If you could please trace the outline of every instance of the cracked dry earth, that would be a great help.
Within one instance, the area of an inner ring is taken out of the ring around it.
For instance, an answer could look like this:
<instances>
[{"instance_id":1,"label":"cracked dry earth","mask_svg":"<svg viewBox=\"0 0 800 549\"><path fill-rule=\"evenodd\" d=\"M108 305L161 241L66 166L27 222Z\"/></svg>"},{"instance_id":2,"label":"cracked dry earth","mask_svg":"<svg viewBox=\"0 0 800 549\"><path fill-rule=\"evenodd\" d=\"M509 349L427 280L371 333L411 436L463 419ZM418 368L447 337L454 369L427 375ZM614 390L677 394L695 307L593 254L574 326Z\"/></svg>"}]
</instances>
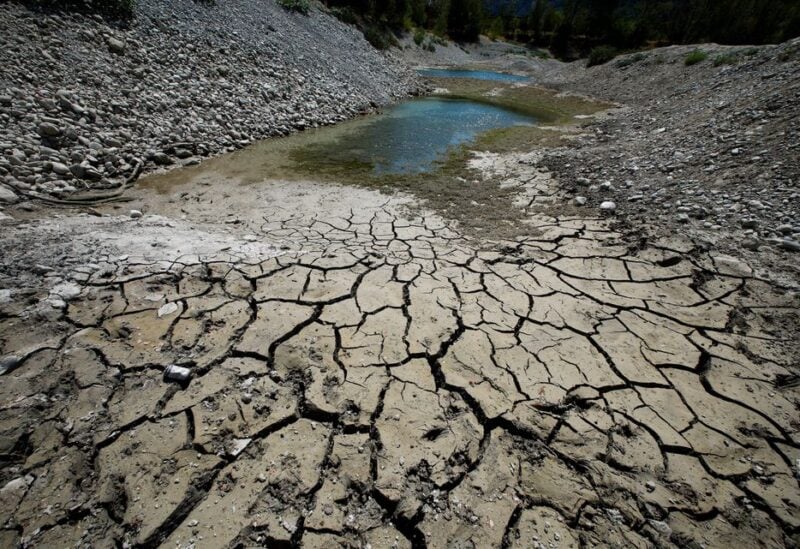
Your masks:
<instances>
[{"instance_id":1,"label":"cracked dry earth","mask_svg":"<svg viewBox=\"0 0 800 549\"><path fill-rule=\"evenodd\" d=\"M23 299L5 293L0 320L5 373L0 379L1 546L327 547L797 547L800 521L797 354L791 336L798 308L797 294L757 278L747 265L677 240L650 240L618 230L607 219L530 215L525 237L493 244L466 238L431 212L420 211L408 197L381 195L369 190L311 183L263 183L234 193L194 182L153 199L153 191L137 191L151 211L141 219L66 215L53 221L32 220L19 232L16 250L48 233L57 246L85 245L85 260L59 274L54 287L29 292ZM495 157L493 175L519 187L526 203L559 195L556 185L530 158ZM162 372L170 364L186 365L194 375L186 385L165 381ZM185 220L157 214L175 210L179 200Z\"/></svg>"}]
</instances>

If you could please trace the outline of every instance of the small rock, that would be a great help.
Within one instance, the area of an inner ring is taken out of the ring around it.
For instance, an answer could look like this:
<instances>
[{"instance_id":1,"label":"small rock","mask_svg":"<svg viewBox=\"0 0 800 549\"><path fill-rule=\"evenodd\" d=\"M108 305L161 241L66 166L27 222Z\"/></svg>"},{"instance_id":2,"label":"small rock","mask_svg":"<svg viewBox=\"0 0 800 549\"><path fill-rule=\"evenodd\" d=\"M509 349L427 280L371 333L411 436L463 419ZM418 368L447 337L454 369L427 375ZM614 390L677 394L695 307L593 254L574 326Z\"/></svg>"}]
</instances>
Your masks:
<instances>
[{"instance_id":1,"label":"small rock","mask_svg":"<svg viewBox=\"0 0 800 549\"><path fill-rule=\"evenodd\" d=\"M575 197L574 202L577 206L584 206L587 202L587 198L583 196L579 196Z\"/></svg>"},{"instance_id":2,"label":"small rock","mask_svg":"<svg viewBox=\"0 0 800 549\"><path fill-rule=\"evenodd\" d=\"M79 296L81 292L81 287L77 284L70 282L65 282L55 286L50 292L50 296L59 298L65 301L69 301L73 300Z\"/></svg>"},{"instance_id":3,"label":"small rock","mask_svg":"<svg viewBox=\"0 0 800 549\"><path fill-rule=\"evenodd\" d=\"M758 239L751 237L749 237L742 240L742 247L749 250L754 251L758 251L761 245Z\"/></svg>"},{"instance_id":4,"label":"small rock","mask_svg":"<svg viewBox=\"0 0 800 549\"><path fill-rule=\"evenodd\" d=\"M794 231L793 226L788 224L783 224L779 226L778 225L777 230L778 232L785 235L788 234L792 234Z\"/></svg>"},{"instance_id":5,"label":"small rock","mask_svg":"<svg viewBox=\"0 0 800 549\"><path fill-rule=\"evenodd\" d=\"M142 217L143 215L142 211L136 210L130 210L129 214L132 219L138 219Z\"/></svg>"},{"instance_id":6,"label":"small rock","mask_svg":"<svg viewBox=\"0 0 800 549\"><path fill-rule=\"evenodd\" d=\"M5 203L15 203L18 199L17 195L10 189L0 184L0 202Z\"/></svg>"},{"instance_id":7,"label":"small rock","mask_svg":"<svg viewBox=\"0 0 800 549\"><path fill-rule=\"evenodd\" d=\"M173 163L173 161L167 154L162 152L158 152L153 155L153 162L159 165L165 166Z\"/></svg>"},{"instance_id":8,"label":"small rock","mask_svg":"<svg viewBox=\"0 0 800 549\"><path fill-rule=\"evenodd\" d=\"M53 172L59 175L66 175L70 173L69 167L62 163L57 162L53 162L51 168Z\"/></svg>"},{"instance_id":9,"label":"small rock","mask_svg":"<svg viewBox=\"0 0 800 549\"><path fill-rule=\"evenodd\" d=\"M688 214L684 213L680 213L676 216L676 220L680 223L687 223L689 222L689 218Z\"/></svg>"},{"instance_id":10,"label":"small rock","mask_svg":"<svg viewBox=\"0 0 800 549\"><path fill-rule=\"evenodd\" d=\"M649 519L648 522L652 528L662 535L666 537L670 537L672 533L670 526L666 522Z\"/></svg>"},{"instance_id":11,"label":"small rock","mask_svg":"<svg viewBox=\"0 0 800 549\"><path fill-rule=\"evenodd\" d=\"M614 212L616 209L616 204L612 201L605 201L600 204L600 210L606 212Z\"/></svg>"},{"instance_id":12,"label":"small rock","mask_svg":"<svg viewBox=\"0 0 800 549\"><path fill-rule=\"evenodd\" d=\"M119 55L124 55L126 46L125 42L114 37L110 37L107 41L109 49L112 53Z\"/></svg>"},{"instance_id":13,"label":"small rock","mask_svg":"<svg viewBox=\"0 0 800 549\"><path fill-rule=\"evenodd\" d=\"M747 229L756 229L758 226L758 221L754 219L744 219L746 220L742 220L741 224L742 228Z\"/></svg>"},{"instance_id":14,"label":"small rock","mask_svg":"<svg viewBox=\"0 0 800 549\"><path fill-rule=\"evenodd\" d=\"M157 314L159 318L170 315L174 313L178 310L178 306L175 302L170 302L160 307Z\"/></svg>"},{"instance_id":15,"label":"small rock","mask_svg":"<svg viewBox=\"0 0 800 549\"><path fill-rule=\"evenodd\" d=\"M800 252L800 242L794 241L795 240L784 239L781 243L781 247L786 250L794 252Z\"/></svg>"},{"instance_id":16,"label":"small rock","mask_svg":"<svg viewBox=\"0 0 800 549\"><path fill-rule=\"evenodd\" d=\"M39 125L38 130L39 135L44 138L58 137L62 134L62 130L55 125L48 122L44 122Z\"/></svg>"},{"instance_id":17,"label":"small rock","mask_svg":"<svg viewBox=\"0 0 800 549\"><path fill-rule=\"evenodd\" d=\"M80 164L76 163L71 165L69 169L73 176L80 179L84 178L85 172L85 168Z\"/></svg>"}]
</instances>

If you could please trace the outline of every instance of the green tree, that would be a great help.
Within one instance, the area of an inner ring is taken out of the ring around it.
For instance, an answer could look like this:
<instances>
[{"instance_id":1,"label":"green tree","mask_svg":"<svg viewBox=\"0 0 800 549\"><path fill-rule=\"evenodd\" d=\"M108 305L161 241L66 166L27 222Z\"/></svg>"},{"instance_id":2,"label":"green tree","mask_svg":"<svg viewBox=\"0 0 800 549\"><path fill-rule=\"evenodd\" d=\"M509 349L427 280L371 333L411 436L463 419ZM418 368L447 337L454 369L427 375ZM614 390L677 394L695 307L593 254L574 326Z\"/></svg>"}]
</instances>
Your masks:
<instances>
[{"instance_id":1,"label":"green tree","mask_svg":"<svg viewBox=\"0 0 800 549\"><path fill-rule=\"evenodd\" d=\"M480 33L483 13L481 0L450 0L447 22L447 32L451 38L460 41L477 41Z\"/></svg>"}]
</instances>

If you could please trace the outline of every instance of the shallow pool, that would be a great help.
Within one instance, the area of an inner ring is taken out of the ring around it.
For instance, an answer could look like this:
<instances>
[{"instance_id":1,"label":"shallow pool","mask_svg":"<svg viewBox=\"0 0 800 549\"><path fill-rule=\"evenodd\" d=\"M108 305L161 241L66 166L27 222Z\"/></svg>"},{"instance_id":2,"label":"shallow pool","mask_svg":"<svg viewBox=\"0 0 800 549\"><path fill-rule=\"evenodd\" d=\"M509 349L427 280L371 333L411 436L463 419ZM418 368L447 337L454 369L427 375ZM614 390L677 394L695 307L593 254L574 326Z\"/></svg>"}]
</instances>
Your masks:
<instances>
[{"instance_id":1,"label":"shallow pool","mask_svg":"<svg viewBox=\"0 0 800 549\"><path fill-rule=\"evenodd\" d=\"M529 77L505 73L490 71L452 69L419 69L418 73L423 76L427 77L442 78L470 78L480 80L484 80L510 82L529 81Z\"/></svg>"},{"instance_id":2,"label":"shallow pool","mask_svg":"<svg viewBox=\"0 0 800 549\"><path fill-rule=\"evenodd\" d=\"M449 149L470 141L479 134L489 130L517 125L532 125L537 121L530 116L492 105L465 100L430 97L403 102L379 115L370 118L350 127L350 131L339 134L333 139L310 144L299 150L299 156L310 161L329 165L333 163L370 165L376 174L398 173L418 173L431 170L438 159L442 158Z\"/></svg>"}]
</instances>

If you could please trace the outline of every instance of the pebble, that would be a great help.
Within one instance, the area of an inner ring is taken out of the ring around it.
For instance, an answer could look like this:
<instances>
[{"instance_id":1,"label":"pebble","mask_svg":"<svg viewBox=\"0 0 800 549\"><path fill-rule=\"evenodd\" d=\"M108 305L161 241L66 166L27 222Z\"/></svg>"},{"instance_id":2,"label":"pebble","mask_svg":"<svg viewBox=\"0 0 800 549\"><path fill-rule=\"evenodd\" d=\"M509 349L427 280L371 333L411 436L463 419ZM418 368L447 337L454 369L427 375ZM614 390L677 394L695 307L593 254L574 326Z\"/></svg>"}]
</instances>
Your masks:
<instances>
[{"instance_id":1,"label":"pebble","mask_svg":"<svg viewBox=\"0 0 800 549\"><path fill-rule=\"evenodd\" d=\"M54 162L51 169L55 173L59 175L67 175L70 171L69 167L62 163L58 162Z\"/></svg>"},{"instance_id":2,"label":"pebble","mask_svg":"<svg viewBox=\"0 0 800 549\"><path fill-rule=\"evenodd\" d=\"M11 190L3 185L0 185L0 202L5 203L15 203L18 199L17 195Z\"/></svg>"},{"instance_id":3,"label":"pebble","mask_svg":"<svg viewBox=\"0 0 800 549\"><path fill-rule=\"evenodd\" d=\"M142 217L143 215L142 211L136 210L130 210L129 215L132 219L138 219Z\"/></svg>"},{"instance_id":4,"label":"pebble","mask_svg":"<svg viewBox=\"0 0 800 549\"><path fill-rule=\"evenodd\" d=\"M579 196L575 197L574 201L577 206L584 206L587 202L587 198L583 196Z\"/></svg>"},{"instance_id":5,"label":"pebble","mask_svg":"<svg viewBox=\"0 0 800 549\"><path fill-rule=\"evenodd\" d=\"M800 252L800 242L795 241L793 240L785 239L781 241L781 247L786 250L794 252Z\"/></svg>"},{"instance_id":6,"label":"pebble","mask_svg":"<svg viewBox=\"0 0 800 549\"><path fill-rule=\"evenodd\" d=\"M600 208L602 211L609 212L614 212L616 209L616 204L612 201L604 201L600 204Z\"/></svg>"},{"instance_id":7,"label":"pebble","mask_svg":"<svg viewBox=\"0 0 800 549\"><path fill-rule=\"evenodd\" d=\"M52 123L44 122L39 125L38 130L39 135L44 138L49 138L56 137L60 136L62 132L57 126Z\"/></svg>"},{"instance_id":8,"label":"pebble","mask_svg":"<svg viewBox=\"0 0 800 549\"><path fill-rule=\"evenodd\" d=\"M125 53L126 45L123 41L113 37L109 37L107 41L109 49L112 53L119 55L123 55Z\"/></svg>"},{"instance_id":9,"label":"pebble","mask_svg":"<svg viewBox=\"0 0 800 549\"><path fill-rule=\"evenodd\" d=\"M758 226L758 221L755 219L744 219L746 220L742 220L741 224L742 228L747 229L756 229Z\"/></svg>"},{"instance_id":10,"label":"pebble","mask_svg":"<svg viewBox=\"0 0 800 549\"><path fill-rule=\"evenodd\" d=\"M742 240L742 247L749 250L754 251L758 251L761 245L760 241L757 239L752 237L748 237Z\"/></svg>"},{"instance_id":11,"label":"pebble","mask_svg":"<svg viewBox=\"0 0 800 549\"><path fill-rule=\"evenodd\" d=\"M157 314L159 318L170 315L174 313L178 310L178 305L173 302L169 302L160 307Z\"/></svg>"}]
</instances>

